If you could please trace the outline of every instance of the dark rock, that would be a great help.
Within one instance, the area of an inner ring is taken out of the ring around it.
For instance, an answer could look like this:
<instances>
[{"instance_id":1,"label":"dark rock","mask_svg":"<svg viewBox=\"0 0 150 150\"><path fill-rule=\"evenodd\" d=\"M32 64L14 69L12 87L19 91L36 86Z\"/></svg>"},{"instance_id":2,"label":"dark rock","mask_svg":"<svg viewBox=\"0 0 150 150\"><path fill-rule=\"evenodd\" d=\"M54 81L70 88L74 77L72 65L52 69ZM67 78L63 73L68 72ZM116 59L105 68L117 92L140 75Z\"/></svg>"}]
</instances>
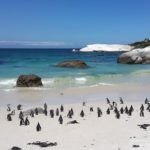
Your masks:
<instances>
[{"instance_id":1,"label":"dark rock","mask_svg":"<svg viewBox=\"0 0 150 150\"><path fill-rule=\"evenodd\" d=\"M21 148L15 146L10 149L12 150L21 150Z\"/></svg>"},{"instance_id":2,"label":"dark rock","mask_svg":"<svg viewBox=\"0 0 150 150\"><path fill-rule=\"evenodd\" d=\"M141 147L138 145L134 145L131 147L136 148Z\"/></svg>"},{"instance_id":3,"label":"dark rock","mask_svg":"<svg viewBox=\"0 0 150 150\"><path fill-rule=\"evenodd\" d=\"M36 87L43 86L42 82L40 77L36 75L20 75L17 80L16 85L18 87Z\"/></svg>"},{"instance_id":4,"label":"dark rock","mask_svg":"<svg viewBox=\"0 0 150 150\"><path fill-rule=\"evenodd\" d=\"M57 142L51 143L53 142L44 142L36 141L38 142L28 143L28 145L36 145L42 147L48 147L53 146L57 146Z\"/></svg>"},{"instance_id":5,"label":"dark rock","mask_svg":"<svg viewBox=\"0 0 150 150\"><path fill-rule=\"evenodd\" d=\"M80 123L75 120L71 121L70 121L66 124L77 124Z\"/></svg>"},{"instance_id":6,"label":"dark rock","mask_svg":"<svg viewBox=\"0 0 150 150\"><path fill-rule=\"evenodd\" d=\"M56 66L59 67L74 68L87 68L88 66L84 61L78 60L67 60L69 61L64 61L57 64Z\"/></svg>"},{"instance_id":7,"label":"dark rock","mask_svg":"<svg viewBox=\"0 0 150 150\"><path fill-rule=\"evenodd\" d=\"M141 127L139 128L141 128L146 130L148 126L149 128L150 124L143 124L141 125L137 125Z\"/></svg>"}]
</instances>

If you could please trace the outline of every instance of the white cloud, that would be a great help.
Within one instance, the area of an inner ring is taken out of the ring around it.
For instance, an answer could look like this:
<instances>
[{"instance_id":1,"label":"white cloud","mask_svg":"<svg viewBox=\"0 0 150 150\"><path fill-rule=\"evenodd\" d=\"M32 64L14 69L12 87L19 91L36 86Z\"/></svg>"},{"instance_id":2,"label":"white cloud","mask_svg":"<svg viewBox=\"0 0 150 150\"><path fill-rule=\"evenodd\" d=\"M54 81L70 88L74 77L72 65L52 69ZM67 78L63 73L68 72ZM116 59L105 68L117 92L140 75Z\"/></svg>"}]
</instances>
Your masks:
<instances>
[{"instance_id":1,"label":"white cloud","mask_svg":"<svg viewBox=\"0 0 150 150\"><path fill-rule=\"evenodd\" d=\"M42 47L59 47L63 46L61 47L70 46L73 44L69 44L62 41L6 41L2 40L4 41L0 41L0 46L10 46L8 47L12 46L16 46L31 47L29 46L34 47L39 47L37 46Z\"/></svg>"}]
</instances>

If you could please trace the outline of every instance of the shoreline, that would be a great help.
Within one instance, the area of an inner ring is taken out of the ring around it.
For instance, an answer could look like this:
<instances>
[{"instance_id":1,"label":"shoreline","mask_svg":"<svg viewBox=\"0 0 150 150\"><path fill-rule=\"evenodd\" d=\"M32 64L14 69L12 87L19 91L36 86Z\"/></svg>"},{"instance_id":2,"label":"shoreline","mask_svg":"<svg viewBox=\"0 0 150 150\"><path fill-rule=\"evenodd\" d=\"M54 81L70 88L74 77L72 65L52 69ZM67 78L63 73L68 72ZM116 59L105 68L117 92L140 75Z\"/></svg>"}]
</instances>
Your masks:
<instances>
[{"instance_id":1,"label":"shoreline","mask_svg":"<svg viewBox=\"0 0 150 150\"><path fill-rule=\"evenodd\" d=\"M84 87L75 88L71 88L61 89L63 88L57 89L45 89L47 90L40 88L17 88L11 91L0 91L0 95L1 99L0 103L1 105L5 105L10 103L14 103L15 104L20 103L28 105L34 105L39 103L43 103L45 102L49 104L61 104L79 103L83 101L93 102L94 101L102 101L106 99L107 97L111 99L117 99L120 97L122 97L126 99L126 101L141 101L145 99L146 97L148 98L150 97L149 90L149 86L138 86L132 85L134 86L128 85L98 85L100 86Z\"/></svg>"}]
</instances>

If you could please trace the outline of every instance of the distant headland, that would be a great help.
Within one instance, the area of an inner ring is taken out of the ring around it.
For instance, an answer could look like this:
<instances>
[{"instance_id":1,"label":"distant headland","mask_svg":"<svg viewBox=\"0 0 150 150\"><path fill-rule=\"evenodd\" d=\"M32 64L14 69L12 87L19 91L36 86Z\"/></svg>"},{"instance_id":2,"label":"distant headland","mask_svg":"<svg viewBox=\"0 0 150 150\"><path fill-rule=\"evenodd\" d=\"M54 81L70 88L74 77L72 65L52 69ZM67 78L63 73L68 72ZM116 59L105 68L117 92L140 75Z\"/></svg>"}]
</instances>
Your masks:
<instances>
[{"instance_id":1,"label":"distant headland","mask_svg":"<svg viewBox=\"0 0 150 150\"><path fill-rule=\"evenodd\" d=\"M104 51L108 52L115 51L129 51L135 49L144 48L150 46L150 42L149 38L145 38L143 41L139 41L129 44L124 45L126 44L90 44L85 47L82 48L78 51L85 52L99 52ZM73 51L75 51L74 49Z\"/></svg>"},{"instance_id":2,"label":"distant headland","mask_svg":"<svg viewBox=\"0 0 150 150\"><path fill-rule=\"evenodd\" d=\"M143 41L139 41L129 44L129 45L134 47L134 49L140 48L144 48L148 46L150 46L150 42L149 38L145 38Z\"/></svg>"}]
</instances>

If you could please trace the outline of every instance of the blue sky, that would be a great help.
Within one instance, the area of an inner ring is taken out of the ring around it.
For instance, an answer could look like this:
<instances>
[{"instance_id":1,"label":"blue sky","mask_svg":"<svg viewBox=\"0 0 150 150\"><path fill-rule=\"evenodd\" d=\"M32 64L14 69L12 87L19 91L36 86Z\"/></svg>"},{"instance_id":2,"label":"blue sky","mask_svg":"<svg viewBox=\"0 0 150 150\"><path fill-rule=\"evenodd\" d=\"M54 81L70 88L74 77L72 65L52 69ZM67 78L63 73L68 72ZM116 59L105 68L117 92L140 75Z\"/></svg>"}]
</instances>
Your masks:
<instances>
[{"instance_id":1,"label":"blue sky","mask_svg":"<svg viewBox=\"0 0 150 150\"><path fill-rule=\"evenodd\" d=\"M87 44L102 43L122 43L124 44L129 43L146 38L150 38L150 0L85 0L0 0L0 47L81 47Z\"/></svg>"}]
</instances>

